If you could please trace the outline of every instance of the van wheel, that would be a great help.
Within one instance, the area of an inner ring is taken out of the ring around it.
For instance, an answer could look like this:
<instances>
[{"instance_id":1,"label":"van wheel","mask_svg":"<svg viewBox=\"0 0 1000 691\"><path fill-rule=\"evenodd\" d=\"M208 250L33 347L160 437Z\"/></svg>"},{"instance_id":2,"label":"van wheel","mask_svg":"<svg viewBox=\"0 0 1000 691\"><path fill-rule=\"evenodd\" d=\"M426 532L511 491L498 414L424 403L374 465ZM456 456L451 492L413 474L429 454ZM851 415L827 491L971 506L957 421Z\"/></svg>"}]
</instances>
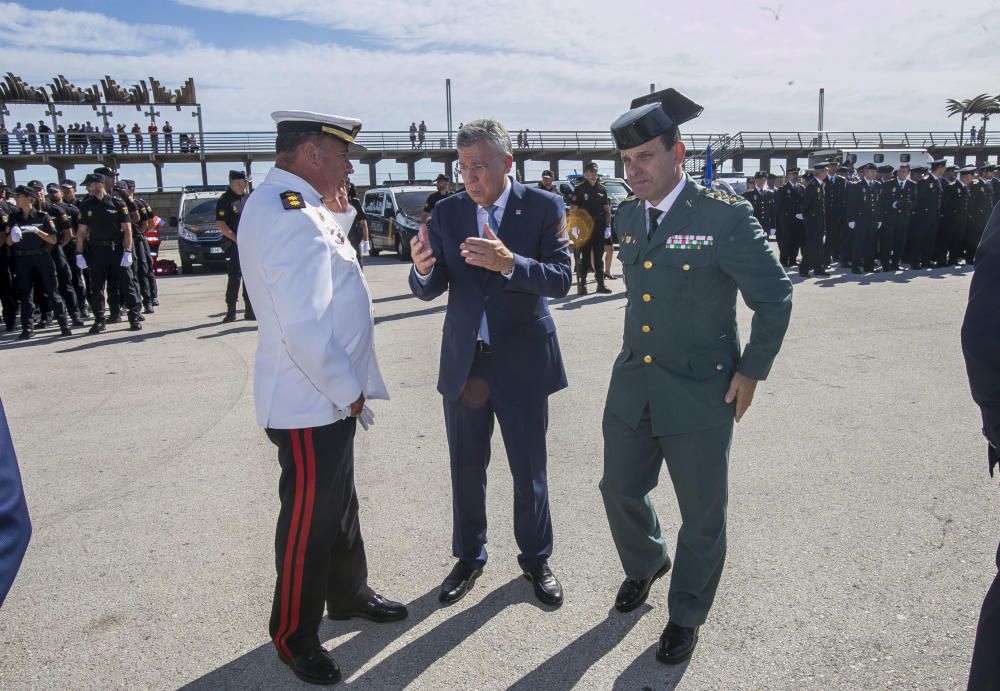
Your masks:
<instances>
[{"instance_id":1,"label":"van wheel","mask_svg":"<svg viewBox=\"0 0 1000 691\"><path fill-rule=\"evenodd\" d=\"M397 234L395 238L395 246L394 248L400 261L407 261L409 258L408 253L405 251L408 249L402 239L401 235Z\"/></svg>"},{"instance_id":2,"label":"van wheel","mask_svg":"<svg viewBox=\"0 0 1000 691\"><path fill-rule=\"evenodd\" d=\"M412 256L410 243L405 241L400 237L399 241L401 244L402 250L400 255L400 259L406 261L410 261Z\"/></svg>"}]
</instances>

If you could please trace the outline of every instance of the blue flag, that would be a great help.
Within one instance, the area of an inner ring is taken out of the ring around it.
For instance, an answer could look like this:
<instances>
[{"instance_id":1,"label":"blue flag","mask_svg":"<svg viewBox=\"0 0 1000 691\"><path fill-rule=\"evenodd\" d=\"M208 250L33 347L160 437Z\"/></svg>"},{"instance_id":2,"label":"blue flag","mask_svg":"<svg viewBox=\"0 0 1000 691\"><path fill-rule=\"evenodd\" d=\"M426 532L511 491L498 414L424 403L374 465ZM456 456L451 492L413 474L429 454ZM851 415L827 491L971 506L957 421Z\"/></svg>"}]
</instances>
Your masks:
<instances>
[{"instance_id":1,"label":"blue flag","mask_svg":"<svg viewBox=\"0 0 1000 691\"><path fill-rule=\"evenodd\" d=\"M714 175L714 168L711 150L711 145L709 144L706 149L706 160L704 178L707 187L711 187L711 183Z\"/></svg>"}]
</instances>

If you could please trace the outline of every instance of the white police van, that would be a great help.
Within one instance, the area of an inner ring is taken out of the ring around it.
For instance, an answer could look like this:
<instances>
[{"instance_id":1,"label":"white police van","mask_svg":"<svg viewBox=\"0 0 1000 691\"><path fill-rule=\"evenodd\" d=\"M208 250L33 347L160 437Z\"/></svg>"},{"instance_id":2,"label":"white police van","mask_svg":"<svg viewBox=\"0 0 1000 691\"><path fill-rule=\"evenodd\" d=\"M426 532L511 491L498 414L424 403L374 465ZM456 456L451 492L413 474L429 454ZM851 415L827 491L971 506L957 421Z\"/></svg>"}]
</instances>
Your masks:
<instances>
[{"instance_id":1,"label":"white police van","mask_svg":"<svg viewBox=\"0 0 1000 691\"><path fill-rule=\"evenodd\" d=\"M933 158L924 148L852 148L834 149L830 148L813 152L808 157L810 169L815 164L837 158L846 164L851 163L855 169L864 164L873 163L878 166L890 165L897 170L902 163L911 167L918 166L927 166Z\"/></svg>"}]
</instances>

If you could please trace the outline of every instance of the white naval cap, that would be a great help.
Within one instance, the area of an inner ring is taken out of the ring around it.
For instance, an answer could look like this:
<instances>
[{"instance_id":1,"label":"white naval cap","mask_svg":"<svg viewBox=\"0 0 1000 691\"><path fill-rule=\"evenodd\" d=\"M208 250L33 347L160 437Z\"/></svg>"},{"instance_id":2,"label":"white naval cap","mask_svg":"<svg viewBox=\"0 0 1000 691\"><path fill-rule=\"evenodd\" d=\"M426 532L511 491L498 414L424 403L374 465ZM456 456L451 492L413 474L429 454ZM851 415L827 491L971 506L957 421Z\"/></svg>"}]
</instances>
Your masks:
<instances>
[{"instance_id":1,"label":"white naval cap","mask_svg":"<svg viewBox=\"0 0 1000 691\"><path fill-rule=\"evenodd\" d=\"M278 133L303 132L312 132L332 135L355 147L362 148L354 141L362 127L361 121L355 118L300 110L284 110L271 112L271 117L275 121Z\"/></svg>"}]
</instances>

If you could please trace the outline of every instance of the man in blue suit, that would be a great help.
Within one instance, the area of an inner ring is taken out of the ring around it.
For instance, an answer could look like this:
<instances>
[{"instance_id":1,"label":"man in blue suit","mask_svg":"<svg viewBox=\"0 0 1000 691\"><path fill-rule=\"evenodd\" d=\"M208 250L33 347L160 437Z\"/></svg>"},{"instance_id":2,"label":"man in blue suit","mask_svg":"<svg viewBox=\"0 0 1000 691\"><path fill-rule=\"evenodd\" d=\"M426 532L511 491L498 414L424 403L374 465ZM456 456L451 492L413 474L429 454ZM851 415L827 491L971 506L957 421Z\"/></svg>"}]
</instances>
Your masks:
<instances>
[{"instance_id":1,"label":"man in blue suit","mask_svg":"<svg viewBox=\"0 0 1000 691\"><path fill-rule=\"evenodd\" d=\"M0 401L0 605L2 605L12 585L28 545L31 533L31 526L22 486L16 457L2 403Z\"/></svg>"},{"instance_id":2,"label":"man in blue suit","mask_svg":"<svg viewBox=\"0 0 1000 691\"><path fill-rule=\"evenodd\" d=\"M512 161L510 136L498 121L480 120L463 125L456 137L459 167L466 189L438 202L428 228L410 242L414 266L408 280L413 294L429 301L448 291L448 306L443 330L438 388L444 399L444 415L450 455L453 502L453 555L459 560L440 587L439 600L445 604L455 603L469 591L487 561L486 482L494 420L499 422L513 479L515 536L520 552L518 562L540 601L553 607L562 604L563 590L548 564L553 542L548 498L546 440L549 395L568 385L555 330L546 299L566 296L571 282L571 263L562 201L557 195L521 185L509 177Z\"/></svg>"},{"instance_id":3,"label":"man in blue suit","mask_svg":"<svg viewBox=\"0 0 1000 691\"><path fill-rule=\"evenodd\" d=\"M971 283L969 300L961 332L961 338L972 395L981 410L984 434L988 443L987 453L989 474L993 476L995 466L1000 462L1000 311L997 307L1000 296L1000 205L994 208L975 253L975 269ZM970 691L1000 691L1000 658L997 653L1000 648L1000 573L997 573L983 603L978 625L968 685ZM1000 547L998 549L997 565L1000 569Z\"/></svg>"}]
</instances>

